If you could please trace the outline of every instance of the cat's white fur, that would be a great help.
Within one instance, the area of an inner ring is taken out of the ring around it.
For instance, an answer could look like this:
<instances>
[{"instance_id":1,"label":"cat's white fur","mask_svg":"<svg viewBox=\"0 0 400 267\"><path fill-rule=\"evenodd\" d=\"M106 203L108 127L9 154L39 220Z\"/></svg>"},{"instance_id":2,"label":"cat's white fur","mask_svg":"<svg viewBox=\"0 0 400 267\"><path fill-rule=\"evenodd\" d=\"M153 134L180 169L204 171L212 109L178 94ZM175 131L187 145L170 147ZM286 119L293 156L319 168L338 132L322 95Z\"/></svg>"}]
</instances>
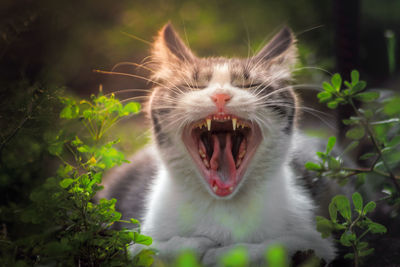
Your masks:
<instances>
[{"instance_id":1,"label":"cat's white fur","mask_svg":"<svg viewBox=\"0 0 400 267\"><path fill-rule=\"evenodd\" d=\"M335 257L335 249L330 240L322 238L315 228L313 206L311 199L295 185L295 177L289 165L293 135L281 139L283 123L271 116L266 109L259 110L251 104L255 96L230 84L229 77L229 65L216 65L211 80L206 89L188 92L177 102L180 108L177 112L183 112L193 121L203 118L216 108L209 96L220 90L233 96L227 104L227 113L250 119L261 118L265 121L260 125L264 137L246 173L236 191L229 199L219 199L211 194L209 187L195 166L181 139L181 128L177 128L169 134L176 146L168 150L160 149L156 152L162 158L158 173L148 198L147 211L142 228L143 233L152 237L154 241L152 246L160 251L162 258L174 257L182 249L189 248L197 252L205 265L216 266L219 257L233 247L241 245L247 247L252 262L256 265L262 262L267 247L272 244L283 244L290 255L298 250L313 249L319 257L323 258L328 262ZM133 250L138 250L137 245Z\"/></svg>"}]
</instances>

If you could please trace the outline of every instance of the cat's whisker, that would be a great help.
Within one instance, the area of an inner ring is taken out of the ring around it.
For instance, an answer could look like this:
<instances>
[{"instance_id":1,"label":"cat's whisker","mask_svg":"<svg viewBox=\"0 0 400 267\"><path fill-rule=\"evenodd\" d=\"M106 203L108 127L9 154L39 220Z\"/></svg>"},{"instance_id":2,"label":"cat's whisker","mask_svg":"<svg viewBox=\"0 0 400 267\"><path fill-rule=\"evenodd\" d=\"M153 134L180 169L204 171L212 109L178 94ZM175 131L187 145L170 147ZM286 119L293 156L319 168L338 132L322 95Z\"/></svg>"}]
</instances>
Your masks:
<instances>
[{"instance_id":1,"label":"cat's whisker","mask_svg":"<svg viewBox=\"0 0 400 267\"><path fill-rule=\"evenodd\" d=\"M103 74L114 75L126 76L129 77L141 79L146 81L149 82L153 83L160 86L164 86L163 85L153 80L139 75L127 73L118 72L110 71L98 70L94 70L94 72Z\"/></svg>"},{"instance_id":2,"label":"cat's whisker","mask_svg":"<svg viewBox=\"0 0 400 267\"><path fill-rule=\"evenodd\" d=\"M299 71L306 69L317 70L327 74L330 76L334 75L326 69L320 67L310 66L306 66L302 67L293 69L294 72Z\"/></svg>"},{"instance_id":3,"label":"cat's whisker","mask_svg":"<svg viewBox=\"0 0 400 267\"><path fill-rule=\"evenodd\" d=\"M109 96L113 94L115 95L120 94L128 93L133 92L141 92L150 93L151 91L151 89L147 89L131 88L126 88L128 89L124 89L113 91L109 93L105 94L105 96Z\"/></svg>"},{"instance_id":4,"label":"cat's whisker","mask_svg":"<svg viewBox=\"0 0 400 267\"><path fill-rule=\"evenodd\" d=\"M113 71L118 68L118 67L127 65L134 66L136 67L145 69L153 73L157 72L156 71L142 64L138 64L133 62L121 62L116 64L112 67L111 71Z\"/></svg>"},{"instance_id":5,"label":"cat's whisker","mask_svg":"<svg viewBox=\"0 0 400 267\"><path fill-rule=\"evenodd\" d=\"M137 96L133 97L130 97L119 101L122 103L124 103L129 102L135 100L133 101L144 100L148 100L149 98L149 96Z\"/></svg>"},{"instance_id":6,"label":"cat's whisker","mask_svg":"<svg viewBox=\"0 0 400 267\"><path fill-rule=\"evenodd\" d=\"M303 106L298 106L288 105L286 102L286 105L281 103L272 103L269 105L263 105L263 107L272 107L277 106L291 108L296 110L300 110L305 112L319 119L320 120L331 129L333 130L336 128L321 116L319 114L329 117L333 119L335 117L330 114L316 110L315 109Z\"/></svg>"},{"instance_id":7,"label":"cat's whisker","mask_svg":"<svg viewBox=\"0 0 400 267\"><path fill-rule=\"evenodd\" d=\"M321 87L317 85L307 84L299 84L297 85L288 85L290 86L280 88L269 93L260 97L259 98L259 94L255 95L261 100L265 100L276 94L277 94L283 91L289 91L293 88L294 89L302 89L306 90L307 89L312 90L316 90L320 91L321 89Z\"/></svg>"}]
</instances>

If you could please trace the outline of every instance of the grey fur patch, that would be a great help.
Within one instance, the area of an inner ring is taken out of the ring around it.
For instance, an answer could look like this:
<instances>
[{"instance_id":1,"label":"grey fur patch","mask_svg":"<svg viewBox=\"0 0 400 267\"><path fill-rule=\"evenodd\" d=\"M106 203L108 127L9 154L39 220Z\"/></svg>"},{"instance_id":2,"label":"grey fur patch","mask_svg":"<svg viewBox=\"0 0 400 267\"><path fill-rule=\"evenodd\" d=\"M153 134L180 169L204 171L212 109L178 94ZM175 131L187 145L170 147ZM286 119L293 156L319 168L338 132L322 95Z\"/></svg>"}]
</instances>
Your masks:
<instances>
[{"instance_id":1,"label":"grey fur patch","mask_svg":"<svg viewBox=\"0 0 400 267\"><path fill-rule=\"evenodd\" d=\"M104 198L108 199L115 198L117 199L116 210L122 213L122 220L128 220L134 218L142 221L144 214L144 205L147 198L149 187L153 181L155 176L158 163L158 159L153 146L149 146L140 151L129 159L131 163L115 168L107 174L103 182L104 190L100 191L96 196L96 199ZM112 228L120 229L123 227L133 227L129 224L119 223L115 223Z\"/></svg>"},{"instance_id":2,"label":"grey fur patch","mask_svg":"<svg viewBox=\"0 0 400 267\"><path fill-rule=\"evenodd\" d=\"M311 196L315 203L318 203L316 214L322 216L329 217L328 208L330 202L333 197L338 194L344 194L350 196L350 192L352 188L351 185L344 187L339 186L336 181L325 178L318 178L315 172L307 170L305 167L306 162L311 161L317 162L316 151L325 151L326 140L313 138L313 139L305 137L297 133L294 137L294 148L290 165L295 172L297 185L304 189ZM334 152L335 155L338 151Z\"/></svg>"}]
</instances>

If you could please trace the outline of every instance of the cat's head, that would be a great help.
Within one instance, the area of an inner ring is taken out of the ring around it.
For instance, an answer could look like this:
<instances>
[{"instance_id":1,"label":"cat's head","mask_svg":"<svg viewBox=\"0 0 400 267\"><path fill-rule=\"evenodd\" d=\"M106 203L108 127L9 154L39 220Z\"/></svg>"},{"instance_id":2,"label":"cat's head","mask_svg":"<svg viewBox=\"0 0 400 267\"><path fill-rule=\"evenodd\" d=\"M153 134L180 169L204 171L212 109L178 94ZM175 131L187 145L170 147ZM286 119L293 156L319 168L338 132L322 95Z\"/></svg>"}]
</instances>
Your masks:
<instances>
[{"instance_id":1,"label":"cat's head","mask_svg":"<svg viewBox=\"0 0 400 267\"><path fill-rule=\"evenodd\" d=\"M295 121L297 100L289 83L291 79L291 72L296 60L297 53L294 36L289 28L284 28L263 48L255 55L244 59L212 58L200 58L195 56L179 37L169 23L161 30L154 43L152 60L153 66L153 79L155 86L149 105L155 139L169 171L183 177L181 182L201 184L215 198L232 198L247 183L259 179L282 165L289 149Z\"/></svg>"}]
</instances>

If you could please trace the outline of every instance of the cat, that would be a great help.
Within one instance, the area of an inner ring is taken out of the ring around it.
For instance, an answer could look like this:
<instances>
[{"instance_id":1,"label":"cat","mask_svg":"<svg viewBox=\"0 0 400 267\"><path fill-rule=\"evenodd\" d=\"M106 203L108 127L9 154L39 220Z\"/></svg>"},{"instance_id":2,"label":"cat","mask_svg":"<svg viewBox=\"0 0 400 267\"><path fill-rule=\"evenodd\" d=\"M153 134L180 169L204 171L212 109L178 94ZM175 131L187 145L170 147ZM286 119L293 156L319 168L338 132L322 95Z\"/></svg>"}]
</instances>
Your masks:
<instances>
[{"instance_id":1,"label":"cat","mask_svg":"<svg viewBox=\"0 0 400 267\"><path fill-rule=\"evenodd\" d=\"M172 260L184 249L193 249L205 266L217 266L221 255L238 246L246 247L253 266L262 264L267 246L274 244L282 244L292 256L296 251L311 249L328 263L334 258L336 253L333 241L322 238L315 225L315 214L327 215L327 204L339 189L328 182L316 181L313 175L304 169L304 162L315 159L315 151L319 150L319 143L306 137L298 130L300 102L291 86L293 69L297 59L296 39L289 28L285 27L278 33L255 55L245 59L229 58L199 58L185 45L169 22L160 31L154 43L152 53L152 80L154 85L147 108L152 125L153 143L132 158L132 164L118 168L108 175L101 197L118 198L117 207L125 216L142 219L142 233L153 237L152 247L158 250L160 259ZM133 248L135 254L141 249L136 244Z\"/></svg>"}]
</instances>

